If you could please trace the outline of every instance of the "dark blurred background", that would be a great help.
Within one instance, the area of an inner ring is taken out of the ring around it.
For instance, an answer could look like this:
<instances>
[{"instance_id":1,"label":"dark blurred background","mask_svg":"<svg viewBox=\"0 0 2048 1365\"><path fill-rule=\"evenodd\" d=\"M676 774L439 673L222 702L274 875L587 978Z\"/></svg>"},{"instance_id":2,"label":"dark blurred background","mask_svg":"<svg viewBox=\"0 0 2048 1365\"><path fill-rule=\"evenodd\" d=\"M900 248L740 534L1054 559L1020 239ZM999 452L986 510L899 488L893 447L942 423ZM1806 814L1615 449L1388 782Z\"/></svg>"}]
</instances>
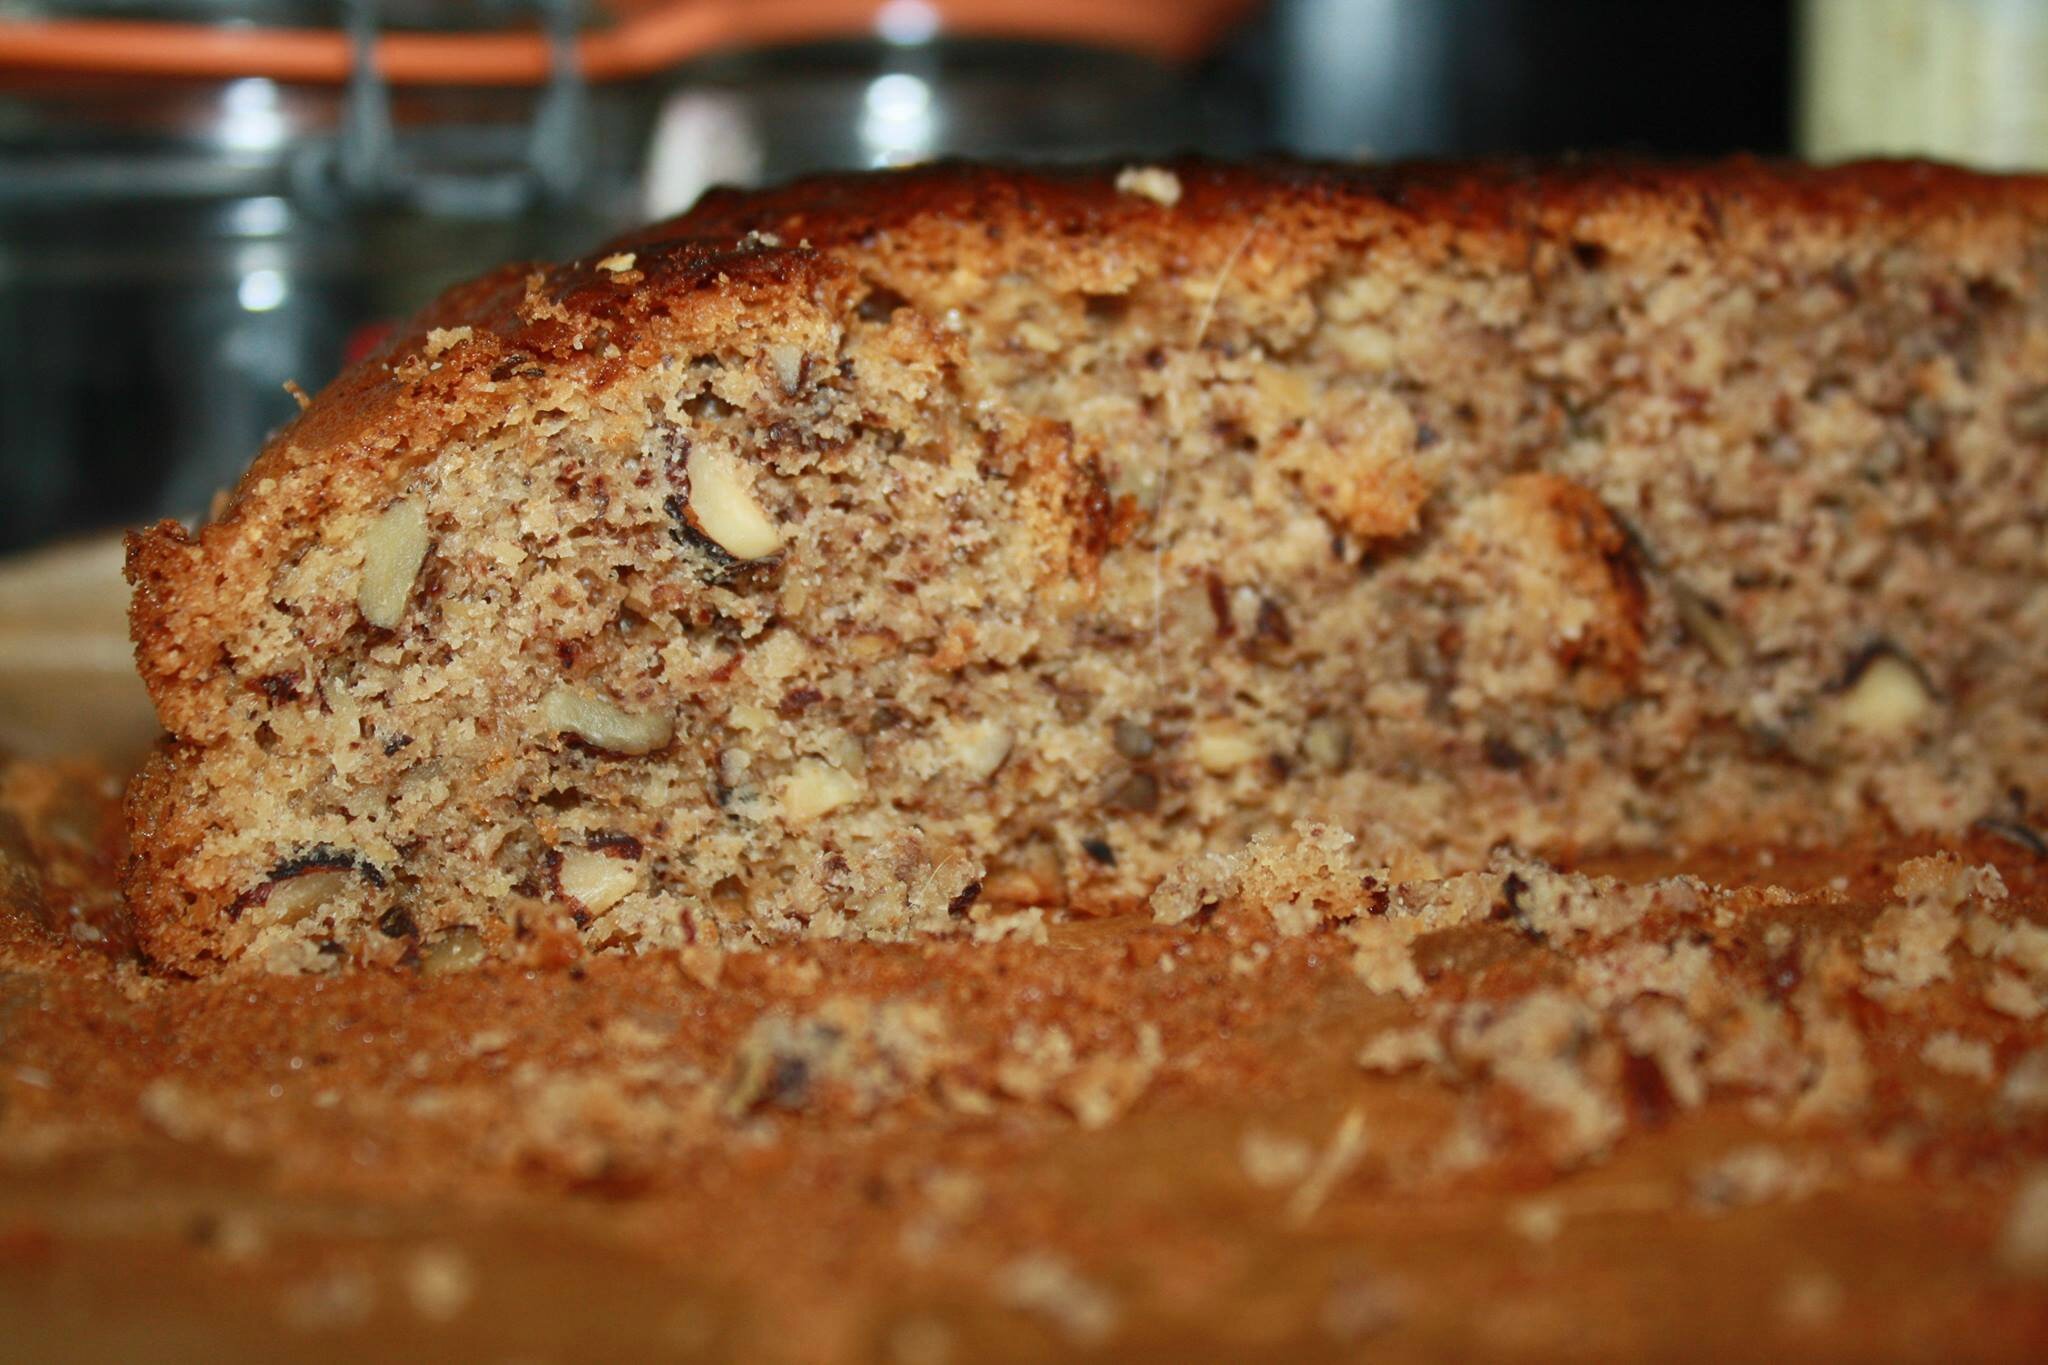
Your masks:
<instances>
[{"instance_id":1,"label":"dark blurred background","mask_svg":"<svg viewBox=\"0 0 2048 1365\"><path fill-rule=\"evenodd\" d=\"M1907 97L1875 64L1913 61L1942 8L1990 9L1974 0L1818 0L1715 4L1595 0L502 0L0 0L0 551L149 516L197 513L294 409L285 380L316 390L387 326L452 281L510 257L573 254L633 221L680 211L711 182L757 183L820 168L898 164L943 155L1057 159L1154 156L1180 150L1379 158L1618 151L1663 155L1861 151L1857 104L1826 133L1812 73L1833 72L1837 88L1884 90L1887 110Z\"/></svg>"}]
</instances>

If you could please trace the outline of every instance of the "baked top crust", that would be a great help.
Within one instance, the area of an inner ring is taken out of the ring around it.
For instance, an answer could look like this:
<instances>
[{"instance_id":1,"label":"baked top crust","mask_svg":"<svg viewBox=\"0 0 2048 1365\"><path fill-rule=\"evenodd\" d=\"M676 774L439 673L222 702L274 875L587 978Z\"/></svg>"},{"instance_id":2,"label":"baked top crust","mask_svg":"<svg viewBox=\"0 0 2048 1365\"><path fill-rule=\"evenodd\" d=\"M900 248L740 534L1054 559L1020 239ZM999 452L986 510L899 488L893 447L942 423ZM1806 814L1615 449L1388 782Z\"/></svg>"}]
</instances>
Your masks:
<instances>
[{"instance_id":1,"label":"baked top crust","mask_svg":"<svg viewBox=\"0 0 2048 1365\"><path fill-rule=\"evenodd\" d=\"M1876 224L1901 238L1932 233L1967 255L1971 242L2048 222L2048 176L1994 176L1921 161L1871 161L1830 168L1741 158L1692 166L1598 162L1570 165L1171 164L1179 195L1171 205L1117 188L1117 169L1027 170L951 162L876 175L815 176L769 191L714 190L686 215L627 234L585 257L552 266L517 262L449 291L382 347L337 378L254 462L222 514L199 531L199 544L250 572L290 552L289 528L333 501L362 498L316 482L288 504L260 492L313 465L328 464L340 482L396 486L412 461L543 369L597 390L656 359L657 335L725 329L777 296L847 291L847 250L914 263L936 228L958 252L954 223L980 223L989 262L1058 272L1058 241L1114 238L1133 251L1199 259L1235 249L1248 215L1262 221L1272 251L1314 239L1425 238L1441 252L1517 258L1596 226L1625 238L1735 238L1760 251L1787 231L1825 235ZM141 669L160 707L169 707L196 663L190 634L207 619L205 583L181 583L196 554L174 523L164 523L133 541L134 623ZM429 336L467 327L461 343L428 356ZM634 262L624 271L599 266L629 252Z\"/></svg>"}]
</instances>

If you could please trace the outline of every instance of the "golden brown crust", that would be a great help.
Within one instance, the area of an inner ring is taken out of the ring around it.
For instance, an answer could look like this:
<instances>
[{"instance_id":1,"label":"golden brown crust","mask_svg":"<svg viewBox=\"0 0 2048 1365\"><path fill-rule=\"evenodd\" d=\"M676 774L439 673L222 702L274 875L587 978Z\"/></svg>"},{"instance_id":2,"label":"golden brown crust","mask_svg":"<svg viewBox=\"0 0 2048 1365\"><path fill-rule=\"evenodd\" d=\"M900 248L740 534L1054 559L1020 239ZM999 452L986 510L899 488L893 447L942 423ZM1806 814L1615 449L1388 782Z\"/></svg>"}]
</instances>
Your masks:
<instances>
[{"instance_id":1,"label":"golden brown crust","mask_svg":"<svg viewBox=\"0 0 2048 1365\"><path fill-rule=\"evenodd\" d=\"M1995 214L2048 222L2048 177L1992 177L1924 162L1870 162L1829 169L1739 159L1691 168L1596 163L1578 167L1432 166L1377 168L1292 164L1246 167L1178 162L1183 197L1171 210L1115 188L1114 171L1027 171L952 164L875 176L812 178L768 192L715 191L688 215L629 234L588 257L551 267L510 265L445 294L382 348L344 373L266 447L243 479L224 514L193 537L166 521L134 537L130 565L139 664L161 709L171 707L180 685L216 666L204 646L232 628L205 615L206 582L191 573L201 559L214 566L213 581L250 573L288 553L292 540L263 490L293 475L320 472L294 497L293 518L318 517L334 483L367 476L387 487L463 423L488 410L501 387L565 371L595 390L650 359L648 331L733 318L769 296L846 291L851 285L831 249L851 244L885 255L916 256L922 222L982 223L991 258L1004 258L1011 239L1118 238L1161 255L1203 255L1250 218L1278 236L1423 237L1463 250L1514 256L1569 247L1575 223L1626 231L1709 236L1791 219L1808 232L1875 221L1904 236L1937 221L1960 223ZM430 333L467 327L463 340L428 363L421 355ZM596 270L594 261L631 253L631 270Z\"/></svg>"},{"instance_id":2,"label":"golden brown crust","mask_svg":"<svg viewBox=\"0 0 2048 1365\"><path fill-rule=\"evenodd\" d=\"M139 663L170 729L185 733L174 702L179 686L215 666L204 646L233 628L204 614L205 583L191 581L190 566L203 557L220 577L255 573L290 550L275 508L254 495L268 481L325 469L295 496L292 517L318 517L332 480L368 477L388 488L462 423L487 410L499 386L567 372L595 390L650 360L649 333L733 318L770 296L842 292L852 286L832 249L855 244L884 256L916 257L923 223L982 223L991 259L1017 258L1013 242L1119 237L1134 251L1202 257L1253 220L1278 237L1425 238L1459 251L1510 256L1570 248L1576 224L1611 232L1709 236L1787 229L1818 232L1877 221L1904 237L1937 222L1963 226L1996 215L2048 222L2048 177L1993 177L1923 162L1870 162L1826 169L1741 159L1685 168L1639 164L1353 167L1278 163L1257 167L1175 163L1183 197L1169 209L1116 188L1113 169L1054 173L951 164L874 176L818 177L766 192L715 191L687 215L628 234L590 256L551 267L511 265L447 293L384 347L344 373L264 449L221 518L198 533L199 555L172 522L138 535L131 559ZM463 341L426 363L421 352L434 330L470 328ZM627 252L635 259L627 271L598 270L594 263Z\"/></svg>"},{"instance_id":3,"label":"golden brown crust","mask_svg":"<svg viewBox=\"0 0 2048 1365\"><path fill-rule=\"evenodd\" d=\"M741 314L764 297L848 288L831 249L852 244L884 254L916 255L922 222L980 222L992 257L1004 258L1008 241L1117 238L1162 255L1201 255L1253 218L1279 236L1424 237L1465 250L1513 255L1570 247L1573 225L1707 236L1789 220L1808 232L1879 221L1903 237L1930 224L2009 214L2048 222L2048 177L1994 177L1922 162L1869 162L1828 169L1739 159L1687 168L1648 165L1343 167L1297 163L1250 167L1177 162L1183 197L1170 209L1116 189L1113 170L1037 172L951 164L874 176L808 178L769 192L715 191L687 215L628 234L589 256L551 267L512 265L446 293L399 334L321 391L317 402L275 437L245 477L225 514L199 532L207 557L281 553L277 540L250 533L251 492L316 460L379 470L387 483L478 410L480 381L499 386L565 368L596 389L645 360L646 332ZM191 561L176 525L163 522L138 537L131 577L151 590L137 601L136 630L146 674L160 699L184 670L161 661L162 641L206 632L173 590ZM469 335L430 365L418 363L429 333L467 326ZM627 251L635 258L629 271L598 270L593 263ZM322 506L317 485L297 510L313 516Z\"/></svg>"}]
</instances>

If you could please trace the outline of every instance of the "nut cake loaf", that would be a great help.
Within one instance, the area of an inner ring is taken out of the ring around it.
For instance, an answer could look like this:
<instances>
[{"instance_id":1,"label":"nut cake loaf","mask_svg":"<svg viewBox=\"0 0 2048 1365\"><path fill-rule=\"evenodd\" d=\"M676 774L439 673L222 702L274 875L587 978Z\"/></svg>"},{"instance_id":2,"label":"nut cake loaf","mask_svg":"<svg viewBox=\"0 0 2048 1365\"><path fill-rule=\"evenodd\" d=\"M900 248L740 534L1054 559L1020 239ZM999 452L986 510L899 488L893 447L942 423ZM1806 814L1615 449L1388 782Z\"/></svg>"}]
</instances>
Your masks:
<instances>
[{"instance_id":1,"label":"nut cake loaf","mask_svg":"<svg viewBox=\"0 0 2048 1365\"><path fill-rule=\"evenodd\" d=\"M137 654L169 737L130 791L130 895L142 947L162 968L199 974L242 959L287 972L422 956L561 955L817 935L909 936L1029 903L1098 911L1142 904L1168 869L1301 820L1330 821L1449 869L1484 862L1490 849L1682 847L1729 836L1825 842L1869 826L1941 832L2025 816L2048 796L2048 182L1905 163L1814 169L1739 161L1700 167L1155 167L1045 173L955 165L709 196L695 211L560 267L513 266L448 294L401 337L339 379L265 449L211 525L159 524L130 542Z\"/></svg>"}]
</instances>

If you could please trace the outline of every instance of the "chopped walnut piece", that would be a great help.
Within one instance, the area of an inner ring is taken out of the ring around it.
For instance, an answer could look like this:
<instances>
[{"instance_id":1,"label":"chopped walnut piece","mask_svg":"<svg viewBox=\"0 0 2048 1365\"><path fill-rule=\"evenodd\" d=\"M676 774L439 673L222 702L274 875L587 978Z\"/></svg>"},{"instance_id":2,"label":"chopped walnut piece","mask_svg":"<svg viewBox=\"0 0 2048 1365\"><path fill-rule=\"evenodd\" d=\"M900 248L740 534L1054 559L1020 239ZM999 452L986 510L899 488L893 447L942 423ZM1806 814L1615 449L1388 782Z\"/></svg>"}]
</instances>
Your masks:
<instances>
[{"instance_id":1,"label":"chopped walnut piece","mask_svg":"<svg viewBox=\"0 0 2048 1365\"><path fill-rule=\"evenodd\" d=\"M1150 757L1156 749L1156 741L1150 730L1143 725L1128 719L1120 719L1113 725L1112 738L1117 752L1127 758L1140 759Z\"/></svg>"},{"instance_id":2,"label":"chopped walnut piece","mask_svg":"<svg viewBox=\"0 0 2048 1365\"><path fill-rule=\"evenodd\" d=\"M1313 763L1327 772L1340 772L1348 766L1352 748L1352 738L1350 727L1338 717L1325 715L1311 719L1304 730L1302 747L1304 755Z\"/></svg>"},{"instance_id":3,"label":"chopped walnut piece","mask_svg":"<svg viewBox=\"0 0 2048 1365\"><path fill-rule=\"evenodd\" d=\"M419 956L419 970L425 976L442 976L470 970L481 964L486 953L482 935L473 926L457 925L444 931L421 948Z\"/></svg>"},{"instance_id":4,"label":"chopped walnut piece","mask_svg":"<svg viewBox=\"0 0 2048 1365\"><path fill-rule=\"evenodd\" d=\"M804 823L858 800L862 789L858 781L841 769L822 759L804 758L783 781L780 791L782 814L790 820Z\"/></svg>"},{"instance_id":5,"label":"chopped walnut piece","mask_svg":"<svg viewBox=\"0 0 2048 1365\"><path fill-rule=\"evenodd\" d=\"M1855 670L1836 704L1836 716L1849 732L1872 739L1890 739L1904 736L1923 723L1935 709L1936 699L1919 670L1896 652L1886 649L1871 653Z\"/></svg>"},{"instance_id":6,"label":"chopped walnut piece","mask_svg":"<svg viewBox=\"0 0 2048 1365\"><path fill-rule=\"evenodd\" d=\"M396 627L403 617L410 594L429 547L430 535L424 510L416 500L400 499L387 508L366 530L363 537L364 559L356 599L363 618L372 625L386 630Z\"/></svg>"},{"instance_id":7,"label":"chopped walnut piece","mask_svg":"<svg viewBox=\"0 0 2048 1365\"><path fill-rule=\"evenodd\" d=\"M776 525L759 503L739 462L729 454L704 446L692 450L685 463L690 487L687 508L698 530L733 558L744 562L768 558L781 550L782 540Z\"/></svg>"},{"instance_id":8,"label":"chopped walnut piece","mask_svg":"<svg viewBox=\"0 0 2048 1365\"><path fill-rule=\"evenodd\" d=\"M1742 664L1748 655L1748 646L1739 630L1716 603L1682 583L1674 583L1671 590L1674 608L1687 635L1702 646L1719 667L1732 669Z\"/></svg>"},{"instance_id":9,"label":"chopped walnut piece","mask_svg":"<svg viewBox=\"0 0 2048 1365\"><path fill-rule=\"evenodd\" d=\"M769 346L767 352L778 382L785 394L795 394L802 386L806 357L801 347L791 343L777 343Z\"/></svg>"},{"instance_id":10,"label":"chopped walnut piece","mask_svg":"<svg viewBox=\"0 0 2048 1365\"><path fill-rule=\"evenodd\" d=\"M674 717L665 711L631 713L602 697L566 686L559 686L547 692L540 705L543 721L553 733L569 733L595 748L611 753L632 756L647 755L666 746L674 735Z\"/></svg>"},{"instance_id":11,"label":"chopped walnut piece","mask_svg":"<svg viewBox=\"0 0 2048 1365\"><path fill-rule=\"evenodd\" d=\"M1258 758L1263 751L1256 738L1241 726L1227 721L1216 721L1201 726L1194 736L1192 750L1196 762L1206 771L1215 776L1226 776Z\"/></svg>"},{"instance_id":12,"label":"chopped walnut piece","mask_svg":"<svg viewBox=\"0 0 2048 1365\"><path fill-rule=\"evenodd\" d=\"M959 726L952 732L951 743L956 770L969 782L982 783L992 777L1008 758L1014 742L1014 736L1008 728L996 722L984 720Z\"/></svg>"},{"instance_id":13,"label":"chopped walnut piece","mask_svg":"<svg viewBox=\"0 0 2048 1365\"><path fill-rule=\"evenodd\" d=\"M297 924L349 890L353 875L342 868L303 872L275 883L262 906L267 922L279 924Z\"/></svg>"},{"instance_id":14,"label":"chopped walnut piece","mask_svg":"<svg viewBox=\"0 0 2048 1365\"><path fill-rule=\"evenodd\" d=\"M599 851L572 848L563 850L556 873L557 886L564 897L573 900L592 915L601 915L638 887L639 870L635 862Z\"/></svg>"}]
</instances>

